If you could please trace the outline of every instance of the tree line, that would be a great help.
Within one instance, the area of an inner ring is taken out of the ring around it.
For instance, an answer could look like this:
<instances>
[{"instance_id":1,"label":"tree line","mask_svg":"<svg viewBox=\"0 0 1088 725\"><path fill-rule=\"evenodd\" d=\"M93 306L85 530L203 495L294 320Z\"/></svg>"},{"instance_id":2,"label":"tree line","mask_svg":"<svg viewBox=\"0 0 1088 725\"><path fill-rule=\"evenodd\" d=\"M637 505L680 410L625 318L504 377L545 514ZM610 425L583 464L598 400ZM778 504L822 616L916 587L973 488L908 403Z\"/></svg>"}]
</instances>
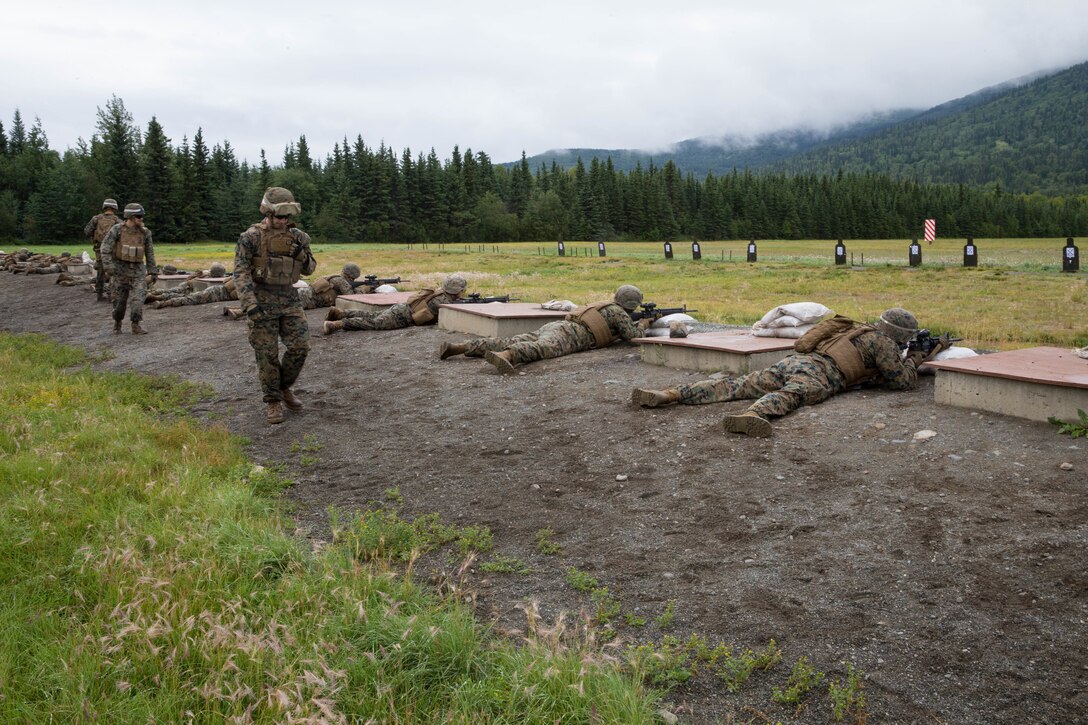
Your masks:
<instances>
[{"instance_id":1,"label":"tree line","mask_svg":"<svg viewBox=\"0 0 1088 725\"><path fill-rule=\"evenodd\" d=\"M494 164L486 152L455 148L444 160L432 148L427 154L369 146L361 137L336 143L324 160L313 159L305 135L285 146L281 163L272 166L263 150L256 166L238 158L229 140L209 146L200 128L176 145L154 116L142 130L116 95L98 110L95 134L61 153L50 148L39 118L28 129L18 109L8 129L0 122L0 242L66 242L80 240L83 225L107 197L142 203L158 242L230 241L260 216L257 209L264 188L275 185L289 187L304 206L299 224L319 240L330 242L486 242L591 239L606 240L908 238L920 236L923 219L936 218L941 236L992 238L1083 236L1088 230L1088 197L1006 193L998 186L924 184L873 173L796 174L739 172L702 178L680 173L673 161L617 172L610 158L576 162L572 169L553 163L532 170L525 156L511 165Z\"/></svg>"}]
</instances>

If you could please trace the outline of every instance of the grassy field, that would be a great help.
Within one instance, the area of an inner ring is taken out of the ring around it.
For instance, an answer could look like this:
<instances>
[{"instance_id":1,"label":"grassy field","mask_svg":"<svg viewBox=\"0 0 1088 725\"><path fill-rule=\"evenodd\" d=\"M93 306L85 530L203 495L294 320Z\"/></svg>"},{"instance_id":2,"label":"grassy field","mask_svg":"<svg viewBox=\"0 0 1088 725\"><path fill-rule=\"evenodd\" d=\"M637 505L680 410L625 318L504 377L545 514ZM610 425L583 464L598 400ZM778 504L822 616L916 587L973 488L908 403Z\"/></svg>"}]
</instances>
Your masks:
<instances>
[{"instance_id":1,"label":"grassy field","mask_svg":"<svg viewBox=\"0 0 1088 725\"><path fill-rule=\"evenodd\" d=\"M659 243L609 243L607 258L598 258L596 243L567 243L567 257L557 258L555 243L516 243L497 245L347 245L315 244L320 274L334 273L347 261L359 262L365 273L406 278L405 288L433 285L451 271L465 274L472 290L490 294L510 294L530 302L563 297L581 303L605 298L621 283L640 285L648 299L665 306L689 305L703 321L750 325L775 305L814 300L851 317L872 318L890 306L903 306L915 312L924 327L965 338L965 345L986 349L1006 349L1036 345L1088 346L1088 328L1083 319L1088 297L1088 274L1062 274L1061 268L1062 239L978 240L980 268L962 267L963 240L947 239L923 245L923 266L912 268L907 265L907 241L867 240L847 241L847 255L855 264L842 267L833 266L833 241L759 241L759 262L746 263L744 242L701 242L703 259L692 261L688 242L674 245L676 259L666 261ZM195 266L217 261L231 262L234 246L222 244L158 245L159 262Z\"/></svg>"},{"instance_id":2,"label":"grassy field","mask_svg":"<svg viewBox=\"0 0 1088 725\"><path fill-rule=\"evenodd\" d=\"M445 547L452 556L466 556L490 544L490 533L473 526L458 530L427 516L410 523L387 511L371 511L335 523L335 540L318 550L290 534L291 520L283 518L274 497L288 483L273 471L245 463L238 439L180 412L203 391L193 386L131 374L93 372L84 353L34 336L0 338L0 567L0 722L99 722L653 722L654 695L582 641L529 625L522 646L489 636L466 608L413 583L410 565L420 553Z\"/></svg>"}]
</instances>

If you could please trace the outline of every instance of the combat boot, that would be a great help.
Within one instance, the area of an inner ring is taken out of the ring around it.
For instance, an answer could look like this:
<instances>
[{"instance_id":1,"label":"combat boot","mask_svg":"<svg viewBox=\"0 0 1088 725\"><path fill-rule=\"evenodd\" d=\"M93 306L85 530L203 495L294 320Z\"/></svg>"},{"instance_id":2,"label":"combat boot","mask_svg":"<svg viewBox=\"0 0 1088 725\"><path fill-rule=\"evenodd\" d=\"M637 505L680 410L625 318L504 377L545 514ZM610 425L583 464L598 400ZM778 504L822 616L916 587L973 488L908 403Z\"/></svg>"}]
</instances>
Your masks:
<instances>
[{"instance_id":1,"label":"combat boot","mask_svg":"<svg viewBox=\"0 0 1088 725\"><path fill-rule=\"evenodd\" d=\"M631 402L640 406L653 408L666 406L679 402L680 398L680 393L678 389L674 388L670 388L659 390L639 389L637 388L632 391Z\"/></svg>"},{"instance_id":2,"label":"combat boot","mask_svg":"<svg viewBox=\"0 0 1088 725\"><path fill-rule=\"evenodd\" d=\"M456 343L442 342L439 352L441 361L450 357L458 355L462 355L466 353L468 345L465 343Z\"/></svg>"},{"instance_id":3,"label":"combat boot","mask_svg":"<svg viewBox=\"0 0 1088 725\"><path fill-rule=\"evenodd\" d=\"M337 307L333 306L329 308L326 317L326 321L334 321L343 320L345 317L344 311Z\"/></svg>"},{"instance_id":4,"label":"combat boot","mask_svg":"<svg viewBox=\"0 0 1088 725\"><path fill-rule=\"evenodd\" d=\"M283 397L283 402L286 407L293 412L300 412L303 408L303 402L295 395L291 389L282 389L281 393Z\"/></svg>"},{"instance_id":5,"label":"combat boot","mask_svg":"<svg viewBox=\"0 0 1088 725\"><path fill-rule=\"evenodd\" d=\"M749 410L739 415L727 415L723 420L723 427L725 432L739 433L753 437L765 438L771 436L773 431L771 423L753 411Z\"/></svg>"},{"instance_id":6,"label":"combat boot","mask_svg":"<svg viewBox=\"0 0 1088 725\"><path fill-rule=\"evenodd\" d=\"M516 369L515 363L511 359L511 354L509 350L505 350L501 352L488 351L485 355L485 360L492 365L502 374L513 374Z\"/></svg>"},{"instance_id":7,"label":"combat boot","mask_svg":"<svg viewBox=\"0 0 1088 725\"><path fill-rule=\"evenodd\" d=\"M131 324L131 333L134 335L142 335L147 334L147 331L142 328L139 321L134 320Z\"/></svg>"},{"instance_id":8,"label":"combat boot","mask_svg":"<svg viewBox=\"0 0 1088 725\"><path fill-rule=\"evenodd\" d=\"M114 320L114 334L121 334L122 330L122 320Z\"/></svg>"},{"instance_id":9,"label":"combat boot","mask_svg":"<svg viewBox=\"0 0 1088 725\"><path fill-rule=\"evenodd\" d=\"M323 334L327 336L344 329L344 323L341 319L336 321L326 321L323 325Z\"/></svg>"},{"instance_id":10,"label":"combat boot","mask_svg":"<svg viewBox=\"0 0 1088 725\"><path fill-rule=\"evenodd\" d=\"M269 424L279 424L284 422L285 418L284 408L282 403L278 401L274 401L267 404L267 408L266 419Z\"/></svg>"},{"instance_id":11,"label":"combat boot","mask_svg":"<svg viewBox=\"0 0 1088 725\"><path fill-rule=\"evenodd\" d=\"M225 306L223 309L223 315L228 317L233 320L238 320L245 316L241 308L234 308Z\"/></svg>"}]
</instances>

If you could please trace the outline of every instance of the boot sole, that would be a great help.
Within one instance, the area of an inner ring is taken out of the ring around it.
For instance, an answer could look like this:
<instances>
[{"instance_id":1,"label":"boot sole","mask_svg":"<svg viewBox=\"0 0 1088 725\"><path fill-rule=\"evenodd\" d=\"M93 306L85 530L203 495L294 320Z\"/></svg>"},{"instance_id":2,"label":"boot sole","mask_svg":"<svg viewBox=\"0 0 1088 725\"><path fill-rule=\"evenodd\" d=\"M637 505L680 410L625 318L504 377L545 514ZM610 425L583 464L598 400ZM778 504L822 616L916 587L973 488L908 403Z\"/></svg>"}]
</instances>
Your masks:
<instances>
[{"instance_id":1,"label":"boot sole","mask_svg":"<svg viewBox=\"0 0 1088 725\"><path fill-rule=\"evenodd\" d=\"M723 428L725 432L743 434L751 437L764 438L771 437L773 430L771 424L767 421L761 418L754 416L737 415L735 416L726 416L723 420Z\"/></svg>"},{"instance_id":2,"label":"boot sole","mask_svg":"<svg viewBox=\"0 0 1088 725\"><path fill-rule=\"evenodd\" d=\"M489 350L485 355L485 360L496 368L502 374L507 375L514 374L516 371L514 365L494 352Z\"/></svg>"},{"instance_id":3,"label":"boot sole","mask_svg":"<svg viewBox=\"0 0 1088 725\"><path fill-rule=\"evenodd\" d=\"M661 407L669 403L660 401L654 391L635 388L632 393L631 400L633 404L643 407L648 407L652 408Z\"/></svg>"}]
</instances>

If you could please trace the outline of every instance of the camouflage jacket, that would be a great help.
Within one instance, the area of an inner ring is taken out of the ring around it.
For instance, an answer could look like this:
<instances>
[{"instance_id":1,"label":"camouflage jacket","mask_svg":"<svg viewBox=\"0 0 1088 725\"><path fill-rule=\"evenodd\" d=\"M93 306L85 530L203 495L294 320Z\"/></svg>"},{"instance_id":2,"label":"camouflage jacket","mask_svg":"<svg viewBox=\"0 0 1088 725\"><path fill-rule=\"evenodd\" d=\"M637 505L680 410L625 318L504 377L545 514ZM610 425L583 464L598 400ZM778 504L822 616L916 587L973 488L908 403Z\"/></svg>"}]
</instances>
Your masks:
<instances>
[{"instance_id":1,"label":"camouflage jacket","mask_svg":"<svg viewBox=\"0 0 1088 725\"><path fill-rule=\"evenodd\" d=\"M85 226L83 231L85 236L93 239L99 220L105 216L113 217L116 222L122 222L123 220L114 212L110 211L109 213L103 212L92 217L88 223Z\"/></svg>"},{"instance_id":2,"label":"camouflage jacket","mask_svg":"<svg viewBox=\"0 0 1088 725\"><path fill-rule=\"evenodd\" d=\"M645 337L644 331L638 328L637 324L632 320L629 313L617 304L613 303L607 305L600 309L601 314L608 326L610 333L615 340L627 342L635 338Z\"/></svg>"},{"instance_id":3,"label":"camouflage jacket","mask_svg":"<svg viewBox=\"0 0 1088 725\"><path fill-rule=\"evenodd\" d=\"M917 371L914 362L904 360L899 347L891 338L881 332L874 330L860 334L851 342L860 354L866 367L876 370L879 374L869 382L882 385L891 390L911 390L917 386Z\"/></svg>"},{"instance_id":4,"label":"camouflage jacket","mask_svg":"<svg viewBox=\"0 0 1088 725\"><path fill-rule=\"evenodd\" d=\"M134 274L136 273L143 274L146 268L152 268L156 266L154 249L151 230L145 226L141 228L144 235L145 248L144 252L145 262L135 263L121 262L113 257L113 249L115 244L119 239L124 222L120 222L114 225L102 240L100 252L100 256L104 261L107 270L118 272L122 270L126 270Z\"/></svg>"},{"instance_id":5,"label":"camouflage jacket","mask_svg":"<svg viewBox=\"0 0 1088 725\"><path fill-rule=\"evenodd\" d=\"M259 251L261 226L266 228L267 220L263 220L251 226L241 234L237 243L234 266L234 276L242 309L247 312L256 305L265 306L284 306L299 305L299 297L296 289L290 286L279 287L255 283L253 271L254 264L253 260ZM310 236L291 224L287 229L303 249L305 256L302 266L302 274L309 275L315 271L317 263L310 249Z\"/></svg>"}]
</instances>

